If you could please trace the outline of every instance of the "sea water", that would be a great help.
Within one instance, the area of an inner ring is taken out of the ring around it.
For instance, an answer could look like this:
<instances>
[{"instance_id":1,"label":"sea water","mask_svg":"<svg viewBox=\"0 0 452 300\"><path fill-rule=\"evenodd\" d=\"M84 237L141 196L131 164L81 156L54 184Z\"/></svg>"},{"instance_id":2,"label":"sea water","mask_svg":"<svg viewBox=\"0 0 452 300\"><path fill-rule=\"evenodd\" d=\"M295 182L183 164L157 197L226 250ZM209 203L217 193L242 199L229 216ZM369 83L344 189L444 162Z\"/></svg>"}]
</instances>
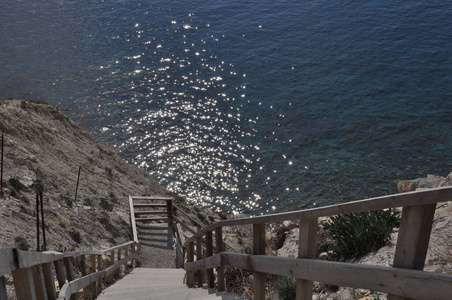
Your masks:
<instances>
[{"instance_id":1,"label":"sea water","mask_svg":"<svg viewBox=\"0 0 452 300\"><path fill-rule=\"evenodd\" d=\"M126 160L147 170L169 189L184 196L190 201L231 211L256 214L291 210L337 203L396 192L396 181L424 176L429 173L447 175L452 169L452 1L408 1L343 1L301 0L222 1L54 0L16 0L0 2L0 96L44 100L55 105L121 154Z\"/></svg>"}]
</instances>

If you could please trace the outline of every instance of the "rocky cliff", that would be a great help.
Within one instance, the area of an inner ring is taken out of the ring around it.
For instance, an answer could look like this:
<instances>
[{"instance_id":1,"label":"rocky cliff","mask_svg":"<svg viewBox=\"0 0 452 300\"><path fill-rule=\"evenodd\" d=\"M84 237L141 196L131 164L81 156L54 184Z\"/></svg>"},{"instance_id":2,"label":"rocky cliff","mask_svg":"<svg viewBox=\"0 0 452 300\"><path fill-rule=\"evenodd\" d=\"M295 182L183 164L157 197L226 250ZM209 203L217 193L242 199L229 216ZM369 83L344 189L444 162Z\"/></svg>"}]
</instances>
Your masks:
<instances>
[{"instance_id":1,"label":"rocky cliff","mask_svg":"<svg viewBox=\"0 0 452 300\"><path fill-rule=\"evenodd\" d=\"M4 160L3 189L0 196L0 246L29 245L33 251L36 247L35 187L43 186L46 233L48 249L63 250L98 248L106 247L130 240L128 208L128 195L164 195L168 192L144 171L129 164L123 160L112 150L98 142L84 130L52 106L42 103L34 103L18 100L0 100L0 129L4 134ZM74 201L79 166L81 171L77 200Z\"/></svg>"}]
</instances>

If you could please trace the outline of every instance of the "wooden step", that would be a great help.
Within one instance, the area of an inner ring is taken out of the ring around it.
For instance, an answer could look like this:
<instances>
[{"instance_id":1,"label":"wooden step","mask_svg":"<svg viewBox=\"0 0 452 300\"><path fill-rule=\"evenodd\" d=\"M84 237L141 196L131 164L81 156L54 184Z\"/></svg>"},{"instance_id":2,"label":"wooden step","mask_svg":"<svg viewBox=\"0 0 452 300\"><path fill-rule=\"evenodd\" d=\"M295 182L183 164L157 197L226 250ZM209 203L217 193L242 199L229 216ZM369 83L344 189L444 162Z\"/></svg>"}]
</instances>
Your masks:
<instances>
[{"instance_id":1,"label":"wooden step","mask_svg":"<svg viewBox=\"0 0 452 300\"><path fill-rule=\"evenodd\" d=\"M148 215L163 214L167 215L167 211L134 211L135 215Z\"/></svg>"},{"instance_id":2,"label":"wooden step","mask_svg":"<svg viewBox=\"0 0 452 300\"><path fill-rule=\"evenodd\" d=\"M158 221L169 222L170 220L170 218L137 218L136 217L135 222L143 222L154 221Z\"/></svg>"},{"instance_id":3,"label":"wooden step","mask_svg":"<svg viewBox=\"0 0 452 300\"><path fill-rule=\"evenodd\" d=\"M148 197L140 196L132 196L131 198L134 200L143 200L160 201L170 201L174 199L171 197L152 196Z\"/></svg>"},{"instance_id":4,"label":"wooden step","mask_svg":"<svg viewBox=\"0 0 452 300\"><path fill-rule=\"evenodd\" d=\"M155 208L165 208L168 206L165 204L145 204L139 203L141 204L133 204L134 207L138 207Z\"/></svg>"}]
</instances>

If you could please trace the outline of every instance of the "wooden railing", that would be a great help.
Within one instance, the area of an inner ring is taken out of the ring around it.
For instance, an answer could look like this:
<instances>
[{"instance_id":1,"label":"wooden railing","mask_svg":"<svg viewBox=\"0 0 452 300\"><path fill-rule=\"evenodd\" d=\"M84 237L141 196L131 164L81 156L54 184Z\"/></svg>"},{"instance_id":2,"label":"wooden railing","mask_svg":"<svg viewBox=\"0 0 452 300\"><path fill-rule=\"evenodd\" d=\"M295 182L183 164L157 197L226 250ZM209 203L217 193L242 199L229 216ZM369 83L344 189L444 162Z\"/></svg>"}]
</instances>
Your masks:
<instances>
[{"instance_id":1,"label":"wooden railing","mask_svg":"<svg viewBox=\"0 0 452 300\"><path fill-rule=\"evenodd\" d=\"M61 253L52 251L42 252L32 252L24 251L14 248L0 248L0 300L7 300L5 281L5 275L12 274L16 297L19 300L43 299L56 300L66 300L73 299L75 294L83 289L84 299L92 299L101 291L103 279L106 283L112 283L115 277L120 276L121 266L127 266L130 261L133 268L136 257L137 245L132 241L105 250L95 251L82 251ZM76 277L74 273L74 260L78 260L80 275ZM58 282L59 292L57 290L55 282Z\"/></svg>"},{"instance_id":2,"label":"wooden railing","mask_svg":"<svg viewBox=\"0 0 452 300\"><path fill-rule=\"evenodd\" d=\"M187 261L184 266L187 273L187 285L191 287L195 286L195 271L199 274L206 269L208 286L213 288L215 281L213 269L216 268L217 278L217 289L222 292L225 288L224 267L230 266L253 271L254 299L265 299L265 284L266 274L289 276L296 278L297 283L296 287L297 299L312 299L313 281L317 281L345 287L359 288L388 293L388 300L408 299L452 299L452 275L423 271L436 205L440 202L452 201L452 187L448 187L386 196L318 208L239 219L221 221L207 226L185 241L187 252ZM358 264L315 260L316 235L318 224L318 218L344 214L392 208L402 207L402 220L400 225L393 267L383 267ZM290 258L270 256L265 255L265 231L267 223L283 222L288 220L298 221L300 230L298 258ZM222 228L226 226L252 225L253 229L253 253L249 255L228 252L224 252L224 243L222 237ZM207 255L202 257L200 240L205 236ZM215 231L216 255L213 254L213 231ZM203 284L198 275L198 286ZM193 261L196 253L197 260Z\"/></svg>"}]
</instances>

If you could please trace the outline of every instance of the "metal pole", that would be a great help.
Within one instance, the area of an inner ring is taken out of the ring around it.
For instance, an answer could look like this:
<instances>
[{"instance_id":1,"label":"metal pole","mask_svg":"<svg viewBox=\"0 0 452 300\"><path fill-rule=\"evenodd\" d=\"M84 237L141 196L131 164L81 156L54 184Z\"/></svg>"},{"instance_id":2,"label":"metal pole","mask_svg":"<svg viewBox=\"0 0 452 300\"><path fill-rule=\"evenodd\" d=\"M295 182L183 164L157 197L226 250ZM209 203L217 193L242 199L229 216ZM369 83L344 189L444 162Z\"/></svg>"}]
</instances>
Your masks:
<instances>
[{"instance_id":1,"label":"metal pole","mask_svg":"<svg viewBox=\"0 0 452 300\"><path fill-rule=\"evenodd\" d=\"M44 217L43 200L43 194L41 190L39 193L40 202L41 212L42 225L43 239L43 251L46 251L46 244L45 227Z\"/></svg>"},{"instance_id":2,"label":"metal pole","mask_svg":"<svg viewBox=\"0 0 452 300\"><path fill-rule=\"evenodd\" d=\"M79 185L79 182L81 170L81 166L79 166L77 181L75 195L74 204L76 204L77 198L78 189Z\"/></svg>"},{"instance_id":3,"label":"metal pole","mask_svg":"<svg viewBox=\"0 0 452 300\"><path fill-rule=\"evenodd\" d=\"M40 231L39 227L40 223L39 218L39 194L37 191L36 198L36 215L37 221L36 225L37 233L37 251L40 252Z\"/></svg>"},{"instance_id":4,"label":"metal pole","mask_svg":"<svg viewBox=\"0 0 452 300\"><path fill-rule=\"evenodd\" d=\"M4 149L4 135L2 131L1 142L1 161L0 166L1 164L0 177L0 189L3 189L3 165Z\"/></svg>"}]
</instances>

